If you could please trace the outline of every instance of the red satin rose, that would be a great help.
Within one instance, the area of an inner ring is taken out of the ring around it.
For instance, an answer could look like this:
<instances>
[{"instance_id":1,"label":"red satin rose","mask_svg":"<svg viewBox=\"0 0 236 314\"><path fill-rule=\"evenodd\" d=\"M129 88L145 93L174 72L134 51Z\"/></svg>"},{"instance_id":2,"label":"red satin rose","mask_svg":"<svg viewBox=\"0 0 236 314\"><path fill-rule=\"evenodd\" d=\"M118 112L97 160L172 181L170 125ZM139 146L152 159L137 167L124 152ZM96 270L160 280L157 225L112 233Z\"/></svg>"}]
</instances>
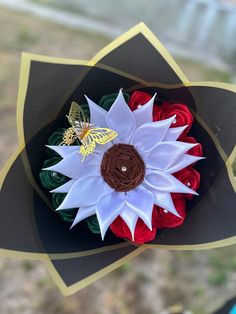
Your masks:
<instances>
[{"instance_id":1,"label":"red satin rose","mask_svg":"<svg viewBox=\"0 0 236 314\"><path fill-rule=\"evenodd\" d=\"M198 145L197 145L189 150L187 153L188 154L195 156L202 157L203 153L202 150L202 146L199 142ZM185 138L181 138L180 141L190 143L196 143L198 142L194 139L196 138L190 137L183 137Z\"/></svg>"},{"instance_id":2,"label":"red satin rose","mask_svg":"<svg viewBox=\"0 0 236 314\"><path fill-rule=\"evenodd\" d=\"M145 92L139 91L134 91L131 96L128 104L131 110L132 111L136 110L141 104L141 106L148 102L152 97L151 95Z\"/></svg>"},{"instance_id":3,"label":"red satin rose","mask_svg":"<svg viewBox=\"0 0 236 314\"><path fill-rule=\"evenodd\" d=\"M188 126L183 132L180 137L182 137L186 136L190 129L192 125L193 121L193 117L190 111L186 105L182 104L172 104L167 101L164 101L160 107L160 110L159 110L155 113L153 117L153 121L157 121L166 119L171 117L174 115L176 115L175 121L172 123L171 127L178 127L188 125Z\"/></svg>"},{"instance_id":4,"label":"red satin rose","mask_svg":"<svg viewBox=\"0 0 236 314\"><path fill-rule=\"evenodd\" d=\"M153 222L153 226L152 231L148 228L144 222L139 218L135 227L134 240L133 242L137 244L142 244L150 241L154 239L156 235L157 228L155 223L157 214L156 210L153 210L152 220ZM132 238L131 233L128 227L124 221L119 215L113 222L110 226L111 229L114 234L118 237L127 239L131 241L132 241Z\"/></svg>"},{"instance_id":5,"label":"red satin rose","mask_svg":"<svg viewBox=\"0 0 236 314\"><path fill-rule=\"evenodd\" d=\"M155 104L154 103L153 110L153 121L158 121L154 119L156 118L155 117L159 115L160 110L160 106L159 106Z\"/></svg>"},{"instance_id":6,"label":"red satin rose","mask_svg":"<svg viewBox=\"0 0 236 314\"><path fill-rule=\"evenodd\" d=\"M197 191L199 187L200 183L200 175L198 171L192 167L187 167L175 173L174 175L177 179L190 188L195 191ZM191 200L192 199L194 195L192 194L180 194L184 197Z\"/></svg>"},{"instance_id":7,"label":"red satin rose","mask_svg":"<svg viewBox=\"0 0 236 314\"><path fill-rule=\"evenodd\" d=\"M178 213L181 217L176 216L173 214L169 212L167 212L162 208L156 205L154 211L156 211L157 215L155 217L156 229L163 228L174 228L179 226L182 225L186 217L186 206L185 199L182 197L173 197L173 202Z\"/></svg>"}]
</instances>

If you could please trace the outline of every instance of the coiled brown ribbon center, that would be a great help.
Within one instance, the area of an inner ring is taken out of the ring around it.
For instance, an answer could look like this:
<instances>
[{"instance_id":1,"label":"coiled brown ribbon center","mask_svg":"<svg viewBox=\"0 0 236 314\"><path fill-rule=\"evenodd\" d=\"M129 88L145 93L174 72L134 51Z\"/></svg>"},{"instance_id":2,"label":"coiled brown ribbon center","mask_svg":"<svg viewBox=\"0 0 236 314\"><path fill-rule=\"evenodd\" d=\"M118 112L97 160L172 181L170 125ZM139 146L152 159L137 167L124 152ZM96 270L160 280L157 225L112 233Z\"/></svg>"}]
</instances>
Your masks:
<instances>
[{"instance_id":1,"label":"coiled brown ribbon center","mask_svg":"<svg viewBox=\"0 0 236 314\"><path fill-rule=\"evenodd\" d=\"M101 173L106 183L108 184L117 191L122 192L126 192L136 187L143 181L145 173L145 165L141 157L137 151L132 145L124 144L116 144L104 153L103 159L101 165Z\"/></svg>"}]
</instances>

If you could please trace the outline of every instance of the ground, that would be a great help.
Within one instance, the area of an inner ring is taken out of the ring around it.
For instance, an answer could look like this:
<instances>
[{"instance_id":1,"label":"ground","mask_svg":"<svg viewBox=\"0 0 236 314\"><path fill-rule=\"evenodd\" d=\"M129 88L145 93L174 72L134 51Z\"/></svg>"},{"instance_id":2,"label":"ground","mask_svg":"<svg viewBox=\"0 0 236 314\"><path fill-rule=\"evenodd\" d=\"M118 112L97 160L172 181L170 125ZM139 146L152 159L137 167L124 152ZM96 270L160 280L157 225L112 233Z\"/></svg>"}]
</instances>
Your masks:
<instances>
[{"instance_id":1,"label":"ground","mask_svg":"<svg viewBox=\"0 0 236 314\"><path fill-rule=\"evenodd\" d=\"M6 258L0 258L0 308L2 314L70 314L74 313L99 314L127 314L146 313L150 314L159 313L166 307L176 304L181 304L195 314L208 314L221 303L235 294L236 286L236 246L207 251L195 252L179 252L156 250L148 250L141 255L112 273L70 297L64 299L50 278L46 268L42 262L17 260ZM25 51L59 57L85 59L89 59L100 49L109 42L109 38L72 30L43 21L33 17L0 9L0 27L5 30L0 33L0 62L1 66L0 77L0 165L1 167L17 146L17 137L15 119L15 111L21 51ZM204 69L201 65L185 60L179 60L180 65L191 80L207 80L230 81L230 74Z\"/></svg>"}]
</instances>

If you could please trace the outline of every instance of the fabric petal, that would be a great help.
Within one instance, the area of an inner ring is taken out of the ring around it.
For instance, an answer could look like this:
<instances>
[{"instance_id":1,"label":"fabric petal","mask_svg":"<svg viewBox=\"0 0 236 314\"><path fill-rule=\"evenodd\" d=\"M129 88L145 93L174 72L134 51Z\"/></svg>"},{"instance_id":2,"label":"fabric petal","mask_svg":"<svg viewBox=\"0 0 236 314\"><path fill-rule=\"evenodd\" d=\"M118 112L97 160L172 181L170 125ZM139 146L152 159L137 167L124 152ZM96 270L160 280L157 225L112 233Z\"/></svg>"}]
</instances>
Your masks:
<instances>
[{"instance_id":1,"label":"fabric petal","mask_svg":"<svg viewBox=\"0 0 236 314\"><path fill-rule=\"evenodd\" d=\"M68 193L71 188L76 181L76 179L71 179L73 180L70 180L64 184L59 187L55 189L50 191L52 193Z\"/></svg>"},{"instance_id":2,"label":"fabric petal","mask_svg":"<svg viewBox=\"0 0 236 314\"><path fill-rule=\"evenodd\" d=\"M171 174L162 172L154 171L149 171L151 170L147 171L144 180L144 182L154 190L159 191L173 193L188 193L196 195L199 195L196 192L188 187L173 176Z\"/></svg>"},{"instance_id":3,"label":"fabric petal","mask_svg":"<svg viewBox=\"0 0 236 314\"><path fill-rule=\"evenodd\" d=\"M164 209L178 217L181 217L177 211L175 207L170 193L167 192L163 192L152 190L154 194L155 198L154 202L156 203L154 204Z\"/></svg>"},{"instance_id":4,"label":"fabric petal","mask_svg":"<svg viewBox=\"0 0 236 314\"><path fill-rule=\"evenodd\" d=\"M75 151L63 159L58 163L50 167L42 169L45 170L55 171L57 172L71 178L76 179L83 178L84 176L93 175L99 175L100 173L100 165L102 157L102 155L96 154L92 154L88 156L82 161L82 155L76 151Z\"/></svg>"},{"instance_id":5,"label":"fabric petal","mask_svg":"<svg viewBox=\"0 0 236 314\"><path fill-rule=\"evenodd\" d=\"M178 127L169 128L163 140L164 141L176 141L182 133L188 126L189 125L184 125L186 126Z\"/></svg>"},{"instance_id":6,"label":"fabric petal","mask_svg":"<svg viewBox=\"0 0 236 314\"><path fill-rule=\"evenodd\" d=\"M172 166L168 169L165 171L167 172L171 174L172 174L200 160L205 159L205 157L203 157L193 156L188 154L184 154L181 158L179 158L177 162Z\"/></svg>"},{"instance_id":7,"label":"fabric petal","mask_svg":"<svg viewBox=\"0 0 236 314\"><path fill-rule=\"evenodd\" d=\"M120 213L121 218L123 219L129 228L130 231L132 236L132 240L134 241L134 237L135 229L138 219L138 215L127 206L125 203Z\"/></svg>"},{"instance_id":8,"label":"fabric petal","mask_svg":"<svg viewBox=\"0 0 236 314\"><path fill-rule=\"evenodd\" d=\"M158 144L149 152L145 155L145 162L148 168L153 168L157 170L166 170L166 171L176 163L183 155L185 153L193 147L199 144L193 144L175 141L170 141L168 142L163 142Z\"/></svg>"},{"instance_id":9,"label":"fabric petal","mask_svg":"<svg viewBox=\"0 0 236 314\"><path fill-rule=\"evenodd\" d=\"M156 92L155 95L145 104L139 108L134 111L133 112L136 122L136 127L138 127L143 124L154 121L153 120L153 106L156 95Z\"/></svg>"},{"instance_id":10,"label":"fabric petal","mask_svg":"<svg viewBox=\"0 0 236 314\"><path fill-rule=\"evenodd\" d=\"M64 158L71 154L72 152L77 151L79 153L80 146L75 146L77 145L72 146L62 145L58 146L54 146L46 145L47 147L51 149L57 153L62 157Z\"/></svg>"},{"instance_id":11,"label":"fabric petal","mask_svg":"<svg viewBox=\"0 0 236 314\"><path fill-rule=\"evenodd\" d=\"M75 218L70 228L72 228L81 221L95 214L96 210L97 209L93 206L89 206L91 207L81 207L79 208Z\"/></svg>"},{"instance_id":12,"label":"fabric petal","mask_svg":"<svg viewBox=\"0 0 236 314\"><path fill-rule=\"evenodd\" d=\"M126 203L131 210L141 218L151 231L152 229L152 214L154 202L154 197L152 193L145 188L139 188L139 187L135 189L128 192L127 191L126 199Z\"/></svg>"},{"instance_id":13,"label":"fabric petal","mask_svg":"<svg viewBox=\"0 0 236 314\"><path fill-rule=\"evenodd\" d=\"M101 234L103 240L106 233L106 232L110 225L117 217L119 215L122 208L125 202L125 193L123 193L114 191L110 193L109 193L101 198L100 200L96 205L96 213L98 220L100 228Z\"/></svg>"},{"instance_id":14,"label":"fabric petal","mask_svg":"<svg viewBox=\"0 0 236 314\"><path fill-rule=\"evenodd\" d=\"M97 144L94 151L96 153L101 154L103 155L105 151L106 151L114 145L113 142L114 141L111 141L103 145L101 145Z\"/></svg>"},{"instance_id":15,"label":"fabric petal","mask_svg":"<svg viewBox=\"0 0 236 314\"><path fill-rule=\"evenodd\" d=\"M165 136L170 126L175 118L175 114L174 116L168 119L162 120L160 121L147 123L140 126L134 133L131 140L131 143L141 151L145 151L143 152L149 151L154 148L157 144L161 142Z\"/></svg>"},{"instance_id":16,"label":"fabric petal","mask_svg":"<svg viewBox=\"0 0 236 314\"><path fill-rule=\"evenodd\" d=\"M120 90L118 95L112 106L108 112L107 115L107 124L109 128L117 132L119 141L125 143L129 143L129 142L134 131L136 127L136 123L135 118L133 113L130 109L125 100L121 90Z\"/></svg>"},{"instance_id":17,"label":"fabric petal","mask_svg":"<svg viewBox=\"0 0 236 314\"><path fill-rule=\"evenodd\" d=\"M100 127L107 127L106 117L107 113L107 111L102 108L90 99L85 95L89 107L90 113L90 123Z\"/></svg>"},{"instance_id":18,"label":"fabric petal","mask_svg":"<svg viewBox=\"0 0 236 314\"><path fill-rule=\"evenodd\" d=\"M57 209L58 210L80 207L85 207L95 205L103 196L112 191L112 189L105 183L103 179L98 177L92 176L88 177L85 177L81 179L76 181L66 196L62 203Z\"/></svg>"}]
</instances>

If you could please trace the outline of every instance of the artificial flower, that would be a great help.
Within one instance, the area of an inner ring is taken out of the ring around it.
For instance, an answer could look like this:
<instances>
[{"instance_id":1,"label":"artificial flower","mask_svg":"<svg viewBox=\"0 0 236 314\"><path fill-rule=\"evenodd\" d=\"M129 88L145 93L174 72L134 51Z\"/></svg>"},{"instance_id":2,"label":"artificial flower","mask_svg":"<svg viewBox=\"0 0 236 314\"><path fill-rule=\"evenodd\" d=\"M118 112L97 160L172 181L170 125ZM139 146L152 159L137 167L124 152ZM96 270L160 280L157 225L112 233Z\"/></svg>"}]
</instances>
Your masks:
<instances>
[{"instance_id":1,"label":"artificial flower","mask_svg":"<svg viewBox=\"0 0 236 314\"><path fill-rule=\"evenodd\" d=\"M114 220L110 227L112 231L117 237L126 239L132 241L137 244L142 244L148 242L149 242L155 238L157 229L157 224L155 223L157 219L157 212L154 208L152 215L152 229L150 230L144 222L139 218L136 224L135 229L134 237L133 237L129 228L125 221L119 216Z\"/></svg>"},{"instance_id":2,"label":"artificial flower","mask_svg":"<svg viewBox=\"0 0 236 314\"><path fill-rule=\"evenodd\" d=\"M114 93L106 95L105 95L101 98L99 102L99 106L106 110L107 112L110 109L113 103L117 97L118 95L118 93ZM127 103L129 100L129 94L127 93L123 93L123 95Z\"/></svg>"},{"instance_id":3,"label":"artificial flower","mask_svg":"<svg viewBox=\"0 0 236 314\"><path fill-rule=\"evenodd\" d=\"M194 137L191 137L187 136L178 140L189 143L197 143L197 145L191 148L187 153L194 156L199 156L199 157L203 156L202 145L196 141Z\"/></svg>"},{"instance_id":4,"label":"artificial flower","mask_svg":"<svg viewBox=\"0 0 236 314\"><path fill-rule=\"evenodd\" d=\"M176 115L176 116L172 123L171 127L178 127L187 126L183 132L181 134L182 137L186 136L189 131L191 127L193 122L193 118L192 114L189 109L185 104L173 103L171 103L167 101L163 101L162 105L160 106L160 110L156 110L154 117L154 121L158 121L161 120L166 119L174 115Z\"/></svg>"},{"instance_id":5,"label":"artificial flower","mask_svg":"<svg viewBox=\"0 0 236 314\"><path fill-rule=\"evenodd\" d=\"M200 174L197 170L192 167L187 167L183 169L174 174L175 177L184 184L193 190L196 191L199 189L200 181ZM191 194L184 194L185 197L189 199L192 199L193 195Z\"/></svg>"},{"instance_id":6,"label":"artificial flower","mask_svg":"<svg viewBox=\"0 0 236 314\"><path fill-rule=\"evenodd\" d=\"M173 202L177 211L178 211L179 215L179 216L174 215L170 212L169 212L164 209L159 207L160 206L155 206L156 216L155 222L156 224L156 228L160 229L165 228L175 228L183 224L184 221L186 217L186 203L184 198L180 196L178 197L173 197Z\"/></svg>"},{"instance_id":7,"label":"artificial flower","mask_svg":"<svg viewBox=\"0 0 236 314\"><path fill-rule=\"evenodd\" d=\"M108 127L118 133L118 137L114 140L105 145L97 145L95 152L83 159L77 146L48 146L64 159L57 164L44 170L58 172L70 178L67 183L52 191L56 193L68 193L58 210L64 210L68 208L79 208L72 227L81 221L96 214L103 240L107 230L113 221L120 215L129 228L133 239L137 222L140 217L147 226L152 231L152 216L154 204L161 207L176 216L180 216L175 207L170 193L180 193L195 194L197 193L171 175L202 158L185 154L188 150L197 145L175 141L188 126L169 128L177 117L174 115L161 121L153 122L153 107L155 95L141 107L132 112L126 102L121 90L108 112L103 109L87 97L91 118L90 123L99 127Z\"/></svg>"},{"instance_id":8,"label":"artificial flower","mask_svg":"<svg viewBox=\"0 0 236 314\"><path fill-rule=\"evenodd\" d=\"M41 171L39 175L40 180L43 187L47 189L54 189L62 185L68 181L68 178L65 176L55 171ZM43 166L45 167L49 167L54 165L61 161L61 157L57 156L54 156L49 159L45 160Z\"/></svg>"},{"instance_id":9,"label":"artificial flower","mask_svg":"<svg viewBox=\"0 0 236 314\"><path fill-rule=\"evenodd\" d=\"M133 111L139 108L144 105L150 100L151 100L152 96L148 93L140 91L137 91L133 92L128 103L129 107L130 107L131 111Z\"/></svg>"}]
</instances>

